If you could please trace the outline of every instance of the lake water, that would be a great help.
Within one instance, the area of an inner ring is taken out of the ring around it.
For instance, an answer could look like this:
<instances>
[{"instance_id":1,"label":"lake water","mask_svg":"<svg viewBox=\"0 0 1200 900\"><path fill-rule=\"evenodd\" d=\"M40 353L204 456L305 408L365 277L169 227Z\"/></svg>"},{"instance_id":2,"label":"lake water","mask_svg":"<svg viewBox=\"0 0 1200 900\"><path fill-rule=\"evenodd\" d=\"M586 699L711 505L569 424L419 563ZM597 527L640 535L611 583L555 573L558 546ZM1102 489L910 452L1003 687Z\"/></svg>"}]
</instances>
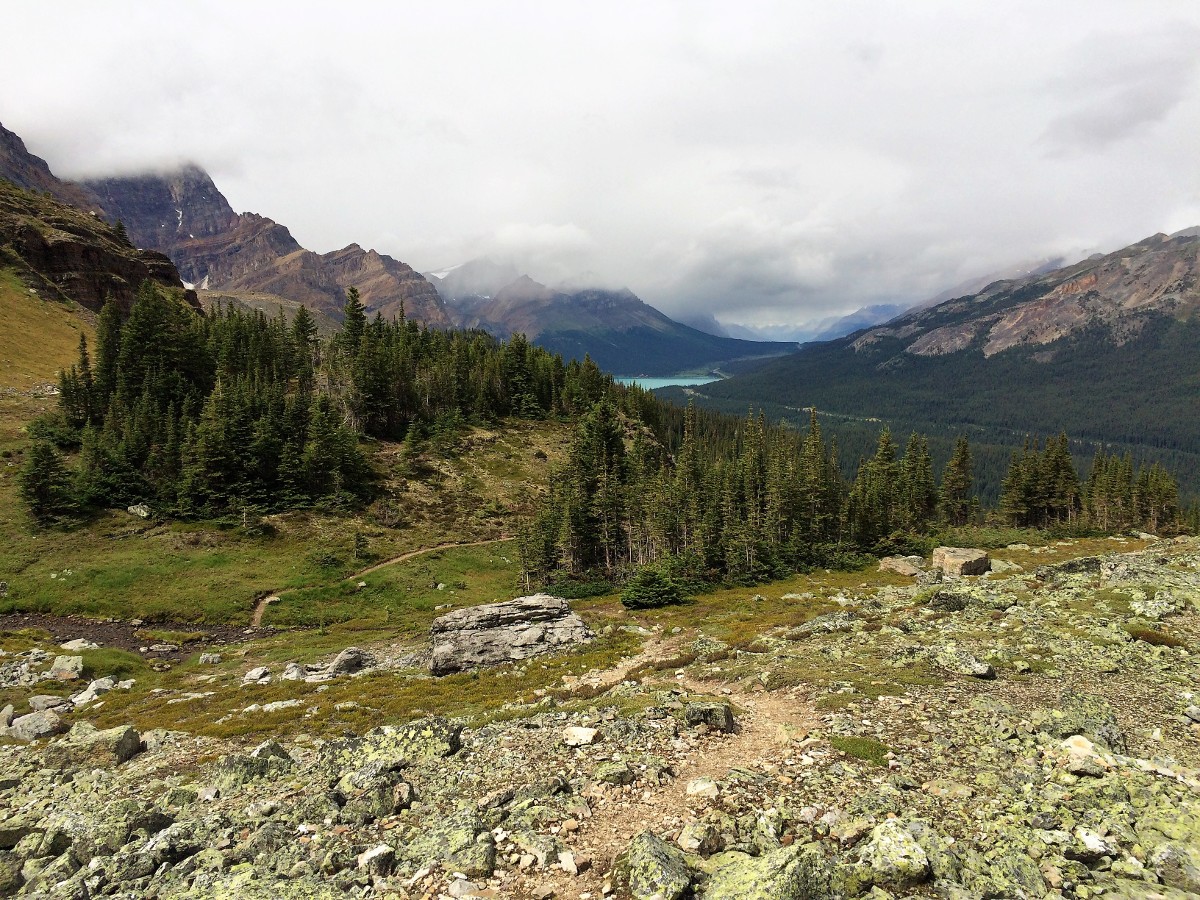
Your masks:
<instances>
[{"instance_id":1,"label":"lake water","mask_svg":"<svg viewBox=\"0 0 1200 900\"><path fill-rule=\"evenodd\" d=\"M715 376L650 377L630 376L614 376L615 380L624 384L636 384L647 390L651 390L671 386L694 386L712 383L721 379Z\"/></svg>"}]
</instances>

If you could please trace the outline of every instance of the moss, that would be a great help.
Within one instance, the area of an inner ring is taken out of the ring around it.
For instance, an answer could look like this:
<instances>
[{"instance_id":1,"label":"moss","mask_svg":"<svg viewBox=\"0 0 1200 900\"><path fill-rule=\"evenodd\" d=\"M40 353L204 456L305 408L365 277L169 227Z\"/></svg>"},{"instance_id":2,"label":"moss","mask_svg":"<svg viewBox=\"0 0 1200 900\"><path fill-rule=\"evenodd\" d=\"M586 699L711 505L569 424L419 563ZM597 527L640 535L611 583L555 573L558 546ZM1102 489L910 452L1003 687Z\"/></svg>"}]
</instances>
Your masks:
<instances>
[{"instance_id":1,"label":"moss","mask_svg":"<svg viewBox=\"0 0 1200 900\"><path fill-rule=\"evenodd\" d=\"M1188 647L1187 642L1180 638L1162 631L1140 626L1130 625L1125 629L1134 639L1154 646L1177 647Z\"/></svg>"},{"instance_id":2,"label":"moss","mask_svg":"<svg viewBox=\"0 0 1200 900\"><path fill-rule=\"evenodd\" d=\"M832 736L829 740L831 746L843 753L878 766L887 766L887 755L891 752L891 748L873 739L854 736Z\"/></svg>"}]
</instances>

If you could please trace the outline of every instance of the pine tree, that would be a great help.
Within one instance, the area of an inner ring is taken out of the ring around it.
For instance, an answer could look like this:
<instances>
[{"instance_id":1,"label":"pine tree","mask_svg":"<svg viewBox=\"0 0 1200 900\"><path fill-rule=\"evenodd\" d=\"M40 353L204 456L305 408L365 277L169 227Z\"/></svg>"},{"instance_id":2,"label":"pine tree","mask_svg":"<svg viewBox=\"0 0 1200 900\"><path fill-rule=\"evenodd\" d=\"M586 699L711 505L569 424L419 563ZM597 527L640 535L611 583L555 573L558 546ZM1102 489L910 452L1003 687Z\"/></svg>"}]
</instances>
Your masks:
<instances>
[{"instance_id":1,"label":"pine tree","mask_svg":"<svg viewBox=\"0 0 1200 900\"><path fill-rule=\"evenodd\" d=\"M342 345L350 358L353 358L358 351L366 328L366 319L365 308L362 304L359 291L356 287L351 286L346 292L346 301L343 307L343 322L340 336Z\"/></svg>"},{"instance_id":2,"label":"pine tree","mask_svg":"<svg viewBox=\"0 0 1200 900\"><path fill-rule=\"evenodd\" d=\"M967 437L961 434L956 440L953 451L943 473L940 497L940 510L943 520L953 526L965 526L970 518L972 507L972 457Z\"/></svg>"},{"instance_id":3,"label":"pine tree","mask_svg":"<svg viewBox=\"0 0 1200 900\"><path fill-rule=\"evenodd\" d=\"M48 442L40 441L32 446L19 476L19 493L37 524L44 526L59 522L75 511L77 504L71 490L69 477L58 454Z\"/></svg>"}]
</instances>

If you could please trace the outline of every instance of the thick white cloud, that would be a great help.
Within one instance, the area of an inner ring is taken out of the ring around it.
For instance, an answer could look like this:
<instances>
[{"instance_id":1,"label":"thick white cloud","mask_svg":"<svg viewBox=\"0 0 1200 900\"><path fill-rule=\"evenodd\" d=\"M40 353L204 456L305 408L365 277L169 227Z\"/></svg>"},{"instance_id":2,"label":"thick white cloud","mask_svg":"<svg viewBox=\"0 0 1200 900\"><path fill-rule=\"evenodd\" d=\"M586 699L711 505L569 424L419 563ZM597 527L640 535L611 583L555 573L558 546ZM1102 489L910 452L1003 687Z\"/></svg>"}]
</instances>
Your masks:
<instances>
[{"instance_id":1,"label":"thick white cloud","mask_svg":"<svg viewBox=\"0 0 1200 900\"><path fill-rule=\"evenodd\" d=\"M614 2L587 5L540 2L348 3L94 3L74 1L7 9L0 53L0 119L64 175L103 174L194 160L207 168L236 208L260 212L287 224L302 243L322 252L358 240L429 271L482 253L509 259L547 281L587 272L606 284L624 284L667 311L762 324L805 321L870 303L918 300L965 278L1024 259L1121 245L1157 231L1200 223L1200 55L1200 6L1192 0L1067 0L1061 3L859 2Z\"/></svg>"}]
</instances>

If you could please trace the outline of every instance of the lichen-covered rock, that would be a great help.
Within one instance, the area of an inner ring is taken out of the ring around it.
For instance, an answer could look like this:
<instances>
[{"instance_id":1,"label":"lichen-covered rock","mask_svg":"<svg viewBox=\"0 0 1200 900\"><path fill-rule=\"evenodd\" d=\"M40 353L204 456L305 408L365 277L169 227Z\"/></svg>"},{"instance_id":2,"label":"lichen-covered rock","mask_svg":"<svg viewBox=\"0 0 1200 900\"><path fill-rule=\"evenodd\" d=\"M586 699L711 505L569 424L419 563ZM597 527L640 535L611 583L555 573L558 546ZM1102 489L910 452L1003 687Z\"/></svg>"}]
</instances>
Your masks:
<instances>
[{"instance_id":1,"label":"lichen-covered rock","mask_svg":"<svg viewBox=\"0 0 1200 900\"><path fill-rule=\"evenodd\" d=\"M908 577L914 577L921 574L920 564L922 560L918 557L903 557L889 556L881 559L879 564L878 571L886 573L896 574Z\"/></svg>"},{"instance_id":2,"label":"lichen-covered rock","mask_svg":"<svg viewBox=\"0 0 1200 900\"><path fill-rule=\"evenodd\" d=\"M726 733L733 732L736 727L734 716L730 704L719 702L690 702L684 706L684 719L687 724L693 726L703 724L713 729Z\"/></svg>"},{"instance_id":3,"label":"lichen-covered rock","mask_svg":"<svg viewBox=\"0 0 1200 900\"><path fill-rule=\"evenodd\" d=\"M904 888L924 882L930 874L930 864L927 854L915 837L909 832L903 823L897 820L889 820L876 826L872 831L870 838L861 851L862 859L871 869L876 884Z\"/></svg>"},{"instance_id":4,"label":"lichen-covered rock","mask_svg":"<svg viewBox=\"0 0 1200 900\"><path fill-rule=\"evenodd\" d=\"M995 670L991 664L979 659L969 652L953 645L947 645L935 650L932 656L933 662L950 673L983 679L991 679L995 677Z\"/></svg>"},{"instance_id":5,"label":"lichen-covered rock","mask_svg":"<svg viewBox=\"0 0 1200 900\"><path fill-rule=\"evenodd\" d=\"M611 760L600 763L593 772L593 779L601 783L615 785L625 785L633 783L635 779L635 774L630 766L625 761Z\"/></svg>"},{"instance_id":6,"label":"lichen-covered rock","mask_svg":"<svg viewBox=\"0 0 1200 900\"><path fill-rule=\"evenodd\" d=\"M326 669L326 674L333 676L353 674L375 664L375 659L369 652L357 647L348 647L339 652Z\"/></svg>"},{"instance_id":7,"label":"lichen-covered rock","mask_svg":"<svg viewBox=\"0 0 1200 900\"><path fill-rule=\"evenodd\" d=\"M680 851L650 831L643 831L636 835L614 863L613 882L625 895L635 900L678 900L686 896L691 887L692 877L686 859Z\"/></svg>"},{"instance_id":8,"label":"lichen-covered rock","mask_svg":"<svg viewBox=\"0 0 1200 900\"><path fill-rule=\"evenodd\" d=\"M756 858L730 853L714 871L704 893L705 900L823 900L830 896L831 872L819 849L814 845L792 845Z\"/></svg>"},{"instance_id":9,"label":"lichen-covered rock","mask_svg":"<svg viewBox=\"0 0 1200 900\"><path fill-rule=\"evenodd\" d=\"M322 749L321 758L323 765L335 771L338 778L348 770L359 770L371 765L379 766L379 771L396 770L421 761L445 758L457 753L461 746L462 726L440 717L429 717L398 726L381 726L372 730L365 735L332 742Z\"/></svg>"},{"instance_id":10,"label":"lichen-covered rock","mask_svg":"<svg viewBox=\"0 0 1200 900\"><path fill-rule=\"evenodd\" d=\"M82 677L84 665L82 656L72 656L62 655L55 657L48 674L48 678L62 680L75 680Z\"/></svg>"},{"instance_id":11,"label":"lichen-covered rock","mask_svg":"<svg viewBox=\"0 0 1200 900\"><path fill-rule=\"evenodd\" d=\"M1170 842L1157 848L1151 861L1154 871L1164 884L1195 895L1200 895L1200 848L1195 843L1189 844Z\"/></svg>"},{"instance_id":12,"label":"lichen-covered rock","mask_svg":"<svg viewBox=\"0 0 1200 900\"><path fill-rule=\"evenodd\" d=\"M1033 724L1040 731L1057 738L1066 738L1076 735L1083 735L1102 747L1120 753L1125 753L1127 749L1126 738L1118 723L1112 707L1102 698L1081 694L1068 690L1062 694L1058 708L1039 712L1033 717Z\"/></svg>"},{"instance_id":13,"label":"lichen-covered rock","mask_svg":"<svg viewBox=\"0 0 1200 900\"><path fill-rule=\"evenodd\" d=\"M47 759L59 764L68 764L111 767L126 762L142 751L143 747L140 734L131 726L119 726L98 731L91 723L81 721L72 726L69 732L47 748Z\"/></svg>"},{"instance_id":14,"label":"lichen-covered rock","mask_svg":"<svg viewBox=\"0 0 1200 900\"><path fill-rule=\"evenodd\" d=\"M796 638L814 634L830 634L852 630L859 617L851 611L842 610L819 615L793 629L788 633L789 637Z\"/></svg>"},{"instance_id":15,"label":"lichen-covered rock","mask_svg":"<svg viewBox=\"0 0 1200 900\"><path fill-rule=\"evenodd\" d=\"M294 765L290 758L282 758L276 755L251 756L234 754L224 757L219 761L214 773L214 782L224 791L235 790L256 781L277 779L292 771Z\"/></svg>"},{"instance_id":16,"label":"lichen-covered rock","mask_svg":"<svg viewBox=\"0 0 1200 900\"><path fill-rule=\"evenodd\" d=\"M490 877L495 869L496 849L492 833L474 811L466 810L421 829L415 829L408 833L408 841L399 851L416 866L421 867L441 862L448 870L460 872L469 877Z\"/></svg>"},{"instance_id":17,"label":"lichen-covered rock","mask_svg":"<svg viewBox=\"0 0 1200 900\"><path fill-rule=\"evenodd\" d=\"M566 600L539 594L500 603L486 604L454 611L436 619L431 626L433 648L430 666L433 675L442 675L474 668L492 666L525 659L573 645L589 642L595 637L578 614L572 612Z\"/></svg>"}]
</instances>

